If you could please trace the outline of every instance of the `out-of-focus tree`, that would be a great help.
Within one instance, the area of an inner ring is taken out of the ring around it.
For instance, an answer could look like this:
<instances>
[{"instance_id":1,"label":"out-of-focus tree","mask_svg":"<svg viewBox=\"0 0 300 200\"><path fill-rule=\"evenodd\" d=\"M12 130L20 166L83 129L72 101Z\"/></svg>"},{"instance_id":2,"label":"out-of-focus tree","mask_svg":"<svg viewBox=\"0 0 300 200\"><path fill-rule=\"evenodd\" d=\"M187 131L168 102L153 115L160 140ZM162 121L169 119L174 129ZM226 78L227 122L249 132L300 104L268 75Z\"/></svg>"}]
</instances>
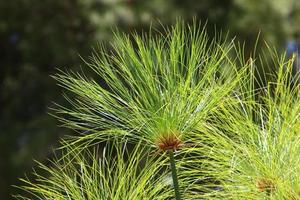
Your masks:
<instances>
[{"instance_id":1,"label":"out-of-focus tree","mask_svg":"<svg viewBox=\"0 0 300 200\"><path fill-rule=\"evenodd\" d=\"M230 28L237 36L241 40L253 43L257 38L259 32L261 32L262 39L270 44L275 46L278 48L284 46L284 43L289 36L295 31L296 27L289 26L290 23L294 23L298 19L288 17L294 8L296 1L292 0L265 0L261 1L257 0L234 0L234 4L232 12L230 13L229 22Z\"/></svg>"},{"instance_id":2,"label":"out-of-focus tree","mask_svg":"<svg viewBox=\"0 0 300 200\"><path fill-rule=\"evenodd\" d=\"M93 39L93 32L95 31L89 19L88 12L83 9L80 2L71 0L60 1L44 0L46 1L28 0L15 0L13 1L0 1L0 92L1 90L0 100L0 199L10 199L9 194L14 189L9 185L16 184L17 177L23 176L26 169L30 168L33 164L33 158L40 160L44 160L51 151L50 145L57 143L59 135L65 130L57 129L55 120L47 114L47 108L53 100L58 98L59 94L55 86L55 82L48 76L55 72L55 68L62 66L66 67L71 66L75 66L79 59L78 54L86 55Z\"/></svg>"}]
</instances>

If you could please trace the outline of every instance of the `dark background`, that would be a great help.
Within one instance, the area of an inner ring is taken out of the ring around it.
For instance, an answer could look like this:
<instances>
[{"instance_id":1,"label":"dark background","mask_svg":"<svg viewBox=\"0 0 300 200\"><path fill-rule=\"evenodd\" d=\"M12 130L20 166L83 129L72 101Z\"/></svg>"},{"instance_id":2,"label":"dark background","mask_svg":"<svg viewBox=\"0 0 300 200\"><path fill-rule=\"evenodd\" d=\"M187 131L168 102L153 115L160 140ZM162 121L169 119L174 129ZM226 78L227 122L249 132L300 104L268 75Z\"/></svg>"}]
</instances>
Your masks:
<instances>
[{"instance_id":1,"label":"dark background","mask_svg":"<svg viewBox=\"0 0 300 200\"><path fill-rule=\"evenodd\" d=\"M265 40L280 51L286 50L286 44L294 41L300 32L300 2L296 0L153 0L145 1L139 0L0 0L0 200L11 199L11 195L18 191L10 185L20 185L18 178L26 174L30 177L30 173L35 164L34 159L46 163L53 153L53 148L58 147L60 138L66 134L73 134L68 130L58 127L58 123L54 118L47 114L54 101L58 103L64 103L60 89L50 75L57 73L57 68L75 70L85 66L79 55L86 59L93 49L99 42L107 42L112 40L112 28L116 27L122 31L129 33L135 30L138 32L147 31L151 23L155 27L159 27L159 24L170 25L179 17L187 21L192 21L194 17L204 23L208 20L207 28L209 33L214 33L214 29L228 31L231 38L236 36L237 40L244 41L251 47L261 31L261 45Z\"/></svg>"}]
</instances>

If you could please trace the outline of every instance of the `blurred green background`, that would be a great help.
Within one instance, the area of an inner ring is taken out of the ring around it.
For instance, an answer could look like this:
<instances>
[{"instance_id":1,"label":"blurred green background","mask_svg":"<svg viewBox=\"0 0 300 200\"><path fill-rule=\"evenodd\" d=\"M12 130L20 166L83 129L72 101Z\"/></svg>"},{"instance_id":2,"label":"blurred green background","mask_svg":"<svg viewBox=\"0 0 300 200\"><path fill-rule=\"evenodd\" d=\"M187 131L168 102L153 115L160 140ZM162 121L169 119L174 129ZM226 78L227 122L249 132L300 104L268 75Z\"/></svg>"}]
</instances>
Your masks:
<instances>
[{"instance_id":1,"label":"blurred green background","mask_svg":"<svg viewBox=\"0 0 300 200\"><path fill-rule=\"evenodd\" d=\"M0 145L0 200L13 199L10 195L16 193L16 189L10 185L19 185L18 177L24 177L25 173L29 176L32 169L35 165L34 159L46 163L53 153L53 149L59 145L59 138L66 134L73 134L68 130L58 127L58 122L47 113L54 102L63 103L61 92L54 81L50 76L60 69L79 69L83 62L78 55L87 58L91 53L92 47L96 47L99 42L107 42L112 40L112 28L116 27L121 30L128 33L134 31L140 32L148 30L150 25L158 28L160 24L168 25L173 24L178 17L190 22L195 18L204 22L208 22L207 28L209 33L214 34L214 30L230 30L230 37L236 37L237 40L244 41L251 47L261 31L261 41L266 41L281 51L286 50L286 44L297 39L296 37L300 32L300 2L296 0L154 0L52 0L0 0L0 7Z\"/></svg>"}]
</instances>

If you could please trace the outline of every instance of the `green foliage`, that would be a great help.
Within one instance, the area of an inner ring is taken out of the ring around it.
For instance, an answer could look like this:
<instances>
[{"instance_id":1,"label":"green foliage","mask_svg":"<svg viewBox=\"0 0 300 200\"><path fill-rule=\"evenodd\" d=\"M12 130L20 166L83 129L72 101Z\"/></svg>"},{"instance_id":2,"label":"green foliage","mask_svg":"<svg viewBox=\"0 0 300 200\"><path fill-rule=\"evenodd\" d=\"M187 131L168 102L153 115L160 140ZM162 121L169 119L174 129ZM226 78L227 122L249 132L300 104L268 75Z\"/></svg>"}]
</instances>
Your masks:
<instances>
[{"instance_id":1,"label":"green foliage","mask_svg":"<svg viewBox=\"0 0 300 200\"><path fill-rule=\"evenodd\" d=\"M233 63L228 60L228 53L232 47L232 43L209 41L206 33L194 25L185 30L184 25L179 23L164 34L153 36L141 36L134 35L134 41L129 40L129 36L118 35L111 54L107 54L103 49L92 56L91 62L86 64L96 72L100 80L104 80L105 86L101 86L98 82L77 73L61 73L55 77L60 86L77 95L74 99L66 98L74 108L70 109L61 106L57 111L59 119L68 127L76 130L85 131L89 133L78 137L79 142L93 138L101 140L109 139L111 135L131 138L136 141L144 140L148 144L163 150L171 148L175 149L185 144L188 134L194 131L199 122L206 120L207 115L215 109L236 84L240 74ZM172 148L172 142L177 142L177 147ZM224 76L225 71L227 76Z\"/></svg>"},{"instance_id":2,"label":"green foliage","mask_svg":"<svg viewBox=\"0 0 300 200\"><path fill-rule=\"evenodd\" d=\"M58 117L66 127L86 132L86 136L81 135L71 143L76 145L85 141L90 144L91 140L101 141L108 140L112 136L122 138L126 137L136 141L143 141L148 145L163 151L170 150L177 150L187 144L189 134L193 133L200 122L207 120L207 116L215 109L236 84L240 75L233 63L229 61L227 55L232 47L232 43L223 42L215 40L210 41L205 32L198 29L196 25L190 26L185 31L185 25L179 22L176 26L165 30L164 34L138 36L133 34L133 41L127 35L117 35L111 54L106 53L103 48L92 56L91 62L86 64L96 72L100 80L104 80L105 86L102 86L96 81L78 73L64 73L55 77L60 86L70 91L77 96L73 99L65 97L73 107L72 110L62 106L57 109ZM170 152L172 170L176 199L180 199L173 156L173 152ZM223 76L226 71L228 77ZM232 74L228 73L232 69Z\"/></svg>"},{"instance_id":3,"label":"green foliage","mask_svg":"<svg viewBox=\"0 0 300 200\"><path fill-rule=\"evenodd\" d=\"M200 134L195 134L193 138L196 142L205 140L206 144L202 144L201 148L191 148L187 150L192 156L187 158L187 166L183 172L182 177L187 177L185 181L210 179L209 183L211 188L218 188L206 194L209 198L216 199L299 199L299 178L300 174L299 161L299 136L298 131L300 123L299 118L299 85L297 84L298 76L292 77L293 60L286 62L284 55L281 59L274 51L269 50L274 60L275 71L273 73L272 81L268 82L267 86L254 90L253 83L258 82L253 75L252 71L255 71L255 62L252 62L250 72L246 79L251 80L247 83L239 83L245 86L239 95L233 96L232 103L225 106L216 113L213 123L206 124L206 129ZM201 190L204 186L200 184L194 184L191 190Z\"/></svg>"},{"instance_id":4,"label":"green foliage","mask_svg":"<svg viewBox=\"0 0 300 200\"><path fill-rule=\"evenodd\" d=\"M70 132L56 127L56 122L49 116L45 114L47 109L53 100L62 104L62 98L49 75L54 73L56 67L80 66L79 54L85 57L89 54L90 47L96 41L113 41L111 28L116 26L127 33L134 29L139 33L143 31L148 31L150 23L154 28L159 28L159 21L166 26L173 24L176 18L180 17L190 22L194 16L203 21L208 19L207 30L210 36L214 34L214 30L229 29L231 36L236 36L238 40L247 41L246 58L251 50L251 45L256 39L258 32L261 31L262 39L281 49L288 38L293 39L299 32L298 28L299 20L299 0L265 0L261 1L237 0L225 0L221 1L203 0L170 1L166 0L141 1L131 0L116 0L112 1L102 0L49 0L43 1L29 0L0 1L0 91L0 127L1 131L0 136L0 191L1 199L8 199L13 188L9 185L18 184L15 179L33 166L32 157L44 162L47 157L51 157L51 149L61 135ZM261 71L265 69L263 63ZM101 80L96 80L99 85ZM261 49L261 43L257 49ZM91 76L87 72L85 76Z\"/></svg>"},{"instance_id":5,"label":"green foliage","mask_svg":"<svg viewBox=\"0 0 300 200\"><path fill-rule=\"evenodd\" d=\"M106 145L103 149L95 147L91 150L78 151L76 147L69 146L70 149L57 161L53 163L51 168L40 163L40 167L47 173L42 176L36 173L35 174L37 182L32 183L27 180L23 180L27 185L22 188L31 194L32 192L37 199L52 199L61 200L70 199L111 200L130 199L134 200L147 199L168 199L172 194L169 186L168 177L168 173L165 168L165 161L150 154L149 148L146 148L139 144L132 148L131 146L126 143L122 144L111 143ZM32 199L18 196L19 199Z\"/></svg>"},{"instance_id":6,"label":"green foliage","mask_svg":"<svg viewBox=\"0 0 300 200\"><path fill-rule=\"evenodd\" d=\"M61 72L55 77L59 85L75 96L64 96L73 108L61 106L56 107L57 116L65 126L81 133L77 136L72 138L62 145L63 157L54 163L54 169L41 164L41 168L50 173L50 179L36 174L38 183L23 180L27 185L22 188L43 199L85 199L168 199L173 197L172 186L167 179L171 171L177 200L180 194L183 199L298 199L300 194L299 187L300 167L298 130L300 125L299 116L300 109L299 76L293 76L293 60L286 61L285 56L280 56L267 46L267 53L245 60L244 50L232 42L223 41L219 39L209 39L206 33L195 24L189 26L179 21L175 26L158 33L139 36L134 34L131 39L128 35L117 34L110 53L101 48L85 63L98 75L93 78L89 78L83 74L72 72ZM91 152L87 150L101 142L108 142L112 150L98 162L99 152ZM121 141L128 141L138 143L132 153L125 154L128 159L123 160L126 150ZM270 66L271 74L259 71L259 65ZM171 161L171 168L165 165ZM166 157L167 150L171 160ZM106 83L100 86L99 81ZM116 143L109 142L116 139Z\"/></svg>"}]
</instances>

